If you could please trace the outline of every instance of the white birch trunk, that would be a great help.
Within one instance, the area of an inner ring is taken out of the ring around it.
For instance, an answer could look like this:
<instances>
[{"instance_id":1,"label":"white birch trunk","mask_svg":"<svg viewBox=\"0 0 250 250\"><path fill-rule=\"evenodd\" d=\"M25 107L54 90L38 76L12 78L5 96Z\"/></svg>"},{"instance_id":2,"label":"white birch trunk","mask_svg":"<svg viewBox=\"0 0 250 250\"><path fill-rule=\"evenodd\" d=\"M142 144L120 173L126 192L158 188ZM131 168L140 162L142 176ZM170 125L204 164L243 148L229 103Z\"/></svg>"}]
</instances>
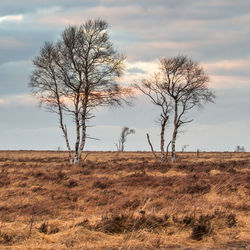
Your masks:
<instances>
[{"instance_id":1,"label":"white birch trunk","mask_svg":"<svg viewBox=\"0 0 250 250\"><path fill-rule=\"evenodd\" d=\"M79 112L78 108L79 106L79 97L78 95L76 100L75 107L75 118L76 134L75 151L74 164L78 164L79 162L79 153L80 137L80 129Z\"/></svg>"},{"instance_id":2,"label":"white birch trunk","mask_svg":"<svg viewBox=\"0 0 250 250\"><path fill-rule=\"evenodd\" d=\"M176 156L175 146L177 134L178 126L178 118L177 120L178 112L178 105L177 100L175 100L175 104L174 117L174 129L172 137L172 152L171 159L172 163L175 162Z\"/></svg>"},{"instance_id":3,"label":"white birch trunk","mask_svg":"<svg viewBox=\"0 0 250 250\"><path fill-rule=\"evenodd\" d=\"M166 124L168 118L163 118L163 120L161 124L161 135L160 133L161 139L161 161L163 162L167 160L166 158L165 149L164 151L165 140L164 138L165 134L165 130Z\"/></svg>"}]
</instances>

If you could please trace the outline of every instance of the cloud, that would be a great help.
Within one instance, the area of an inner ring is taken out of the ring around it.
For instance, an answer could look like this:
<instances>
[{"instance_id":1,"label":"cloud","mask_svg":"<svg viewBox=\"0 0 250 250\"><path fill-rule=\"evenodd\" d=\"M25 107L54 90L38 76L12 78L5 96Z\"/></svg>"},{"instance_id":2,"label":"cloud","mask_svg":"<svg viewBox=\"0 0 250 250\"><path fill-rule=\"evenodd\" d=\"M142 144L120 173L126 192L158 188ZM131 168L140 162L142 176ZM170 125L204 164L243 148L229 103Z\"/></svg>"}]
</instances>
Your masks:
<instances>
[{"instance_id":1,"label":"cloud","mask_svg":"<svg viewBox=\"0 0 250 250\"><path fill-rule=\"evenodd\" d=\"M75 24L79 24L83 23L86 19L102 18L106 20L110 21L115 24L118 19L123 19L134 16L139 16L143 15L143 11L142 7L138 6L128 6L122 7L118 6L116 7L98 6L87 8L81 7L83 8L77 8L63 9L59 7L55 7L46 9L42 9L37 12L37 21L42 24L58 26L62 26Z\"/></svg>"},{"instance_id":2,"label":"cloud","mask_svg":"<svg viewBox=\"0 0 250 250\"><path fill-rule=\"evenodd\" d=\"M249 43L246 34L249 34L248 23L249 15L246 11L248 5L241 1L237 5L230 1L219 4L213 1L208 3L201 3L192 0L183 2L177 1L169 1L165 3L161 1L138 1L135 3L132 1L124 1L114 2L113 0L95 1L83 3L77 0L70 4L65 1L52 0L54 1L46 1L46 4L41 1L37 1L37 7L34 11L30 6L30 12L24 13L24 21L26 27L33 30L29 37L39 37L39 33L34 33L34 30L40 30L57 31L54 33L59 34L64 26L71 24L78 24L82 23L89 18L96 18L100 17L106 20L110 23L112 37L119 49L128 55L129 60L153 60L154 58L178 54L187 54L199 60L212 59L219 59L221 55L227 59L233 58L238 55L243 56L249 49ZM26 4L33 4L26 0ZM52 40L56 36L50 36ZM43 33L40 37L45 37Z\"/></svg>"},{"instance_id":3,"label":"cloud","mask_svg":"<svg viewBox=\"0 0 250 250\"><path fill-rule=\"evenodd\" d=\"M37 105L38 103L38 101L32 96L28 94L23 94L25 95L9 95L1 98L0 101L0 106L18 106L16 105L24 106Z\"/></svg>"},{"instance_id":4,"label":"cloud","mask_svg":"<svg viewBox=\"0 0 250 250\"><path fill-rule=\"evenodd\" d=\"M237 58L239 59L223 60L205 62L201 63L201 64L209 74L211 77L211 86L215 88L232 88L236 86L239 87L243 87L250 86L250 74L249 70L250 66L250 59L248 58Z\"/></svg>"},{"instance_id":5,"label":"cloud","mask_svg":"<svg viewBox=\"0 0 250 250\"><path fill-rule=\"evenodd\" d=\"M128 84L132 84L141 79L149 76L154 73L158 70L158 60L155 60L150 62L136 61L131 61L133 62L127 61L126 64L126 70L124 76L120 79L119 80L120 83Z\"/></svg>"},{"instance_id":6,"label":"cloud","mask_svg":"<svg viewBox=\"0 0 250 250\"><path fill-rule=\"evenodd\" d=\"M22 21L23 19L23 15L9 15L5 16L1 16L0 19L0 23L5 22L18 22L18 23Z\"/></svg>"},{"instance_id":7,"label":"cloud","mask_svg":"<svg viewBox=\"0 0 250 250\"><path fill-rule=\"evenodd\" d=\"M141 70L142 71L138 73L143 73L141 72L148 74L154 73L158 68L159 63L158 60L153 60L155 61L147 62L140 61L132 62L127 62L127 64L126 65L128 70L136 68L137 69ZM133 71L132 72L133 74Z\"/></svg>"},{"instance_id":8,"label":"cloud","mask_svg":"<svg viewBox=\"0 0 250 250\"><path fill-rule=\"evenodd\" d=\"M239 88L250 86L250 74L248 69L250 68L250 59L237 59L235 60L225 60L209 62L201 62L200 64L208 73L210 77L210 82L209 87L216 89L227 88L233 88L236 86ZM127 70L125 74L121 80L122 83L133 83L143 78L145 78L158 71L159 64L159 60L154 60L149 62L137 61L127 61L126 66L127 66Z\"/></svg>"},{"instance_id":9,"label":"cloud","mask_svg":"<svg viewBox=\"0 0 250 250\"><path fill-rule=\"evenodd\" d=\"M230 76L224 75L213 75L211 74L210 76L211 80L210 87L218 89L223 88L241 88L250 86L250 78L248 77L243 77L239 75Z\"/></svg>"},{"instance_id":10,"label":"cloud","mask_svg":"<svg viewBox=\"0 0 250 250\"><path fill-rule=\"evenodd\" d=\"M13 48L15 49L22 48L26 46L26 44L18 40L13 37L8 36L6 37L0 37L0 46L3 50L3 48L8 49L13 49Z\"/></svg>"},{"instance_id":11,"label":"cloud","mask_svg":"<svg viewBox=\"0 0 250 250\"><path fill-rule=\"evenodd\" d=\"M222 60L218 61L210 62L204 64L208 70L213 71L223 70L226 71L236 71L234 70L240 71L244 71L249 70L250 66L250 58L244 58L246 59L238 58L240 59L228 60Z\"/></svg>"}]
</instances>

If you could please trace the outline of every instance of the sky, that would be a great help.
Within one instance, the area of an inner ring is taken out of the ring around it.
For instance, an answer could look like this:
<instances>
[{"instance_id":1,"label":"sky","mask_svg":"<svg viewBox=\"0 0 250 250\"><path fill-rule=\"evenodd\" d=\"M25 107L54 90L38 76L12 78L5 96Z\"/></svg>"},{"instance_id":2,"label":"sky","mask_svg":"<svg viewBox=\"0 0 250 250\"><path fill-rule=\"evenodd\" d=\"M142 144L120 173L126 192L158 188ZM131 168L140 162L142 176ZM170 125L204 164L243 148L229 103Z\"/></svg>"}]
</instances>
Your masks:
<instances>
[{"instance_id":1,"label":"sky","mask_svg":"<svg viewBox=\"0 0 250 250\"><path fill-rule=\"evenodd\" d=\"M22 149L47 150L66 149L64 139L58 125L58 118L55 114L47 112L30 93L28 86L29 78L33 68L32 59L39 54L40 49L45 41L56 41L66 26L83 24L88 19L102 18L107 21L110 26L109 30L111 39L116 49L127 56L127 68L120 84L129 84L146 76L157 70L158 59L179 55L187 55L200 64L210 76L209 86L216 95L216 104L206 104L202 110L193 110L189 113L189 117L195 119L192 123L182 128L176 142L178 151L186 144L186 151L193 151L198 149L206 151L234 151L237 145L244 146L246 150L250 152L250 1L244 0L212 0L208 1L194 0L62 0L12 0L0 2L0 150ZM146 133L150 134L155 149L159 151L160 137L160 127L157 122L160 112L148 99L138 94L133 106L116 109L104 108L95 110L95 117L90 123L88 135L100 140L88 140L86 144L86 150L115 150L115 144L118 140L122 127L126 126L135 129L136 133L129 136L125 146L125 150L150 150L146 140ZM71 142L74 142L74 124L68 118ZM168 141L171 136L171 125L166 132Z\"/></svg>"}]
</instances>

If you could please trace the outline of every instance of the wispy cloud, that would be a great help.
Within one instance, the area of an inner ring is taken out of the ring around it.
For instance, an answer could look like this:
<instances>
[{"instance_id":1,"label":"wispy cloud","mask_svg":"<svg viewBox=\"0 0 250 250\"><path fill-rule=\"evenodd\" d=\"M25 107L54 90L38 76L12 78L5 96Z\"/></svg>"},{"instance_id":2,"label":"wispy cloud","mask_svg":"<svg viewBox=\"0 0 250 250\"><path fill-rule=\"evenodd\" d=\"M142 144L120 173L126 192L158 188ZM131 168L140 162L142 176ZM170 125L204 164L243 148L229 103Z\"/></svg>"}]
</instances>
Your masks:
<instances>
[{"instance_id":1,"label":"wispy cloud","mask_svg":"<svg viewBox=\"0 0 250 250\"><path fill-rule=\"evenodd\" d=\"M211 75L211 82L210 86L213 88L221 89L224 88L236 88L249 87L250 85L250 78L248 77L239 76L235 75L236 76L220 75Z\"/></svg>"},{"instance_id":2,"label":"wispy cloud","mask_svg":"<svg viewBox=\"0 0 250 250\"><path fill-rule=\"evenodd\" d=\"M200 64L208 73L210 77L210 82L209 86L216 89L232 88L236 87L239 88L244 87L250 85L250 77L248 71L250 64L250 59L237 59L235 60L225 60L210 62L200 62ZM157 60L147 62L145 61L127 61L126 66L127 69L121 81L122 83L129 84L133 83L144 78L148 77L159 70L159 61Z\"/></svg>"},{"instance_id":3,"label":"wispy cloud","mask_svg":"<svg viewBox=\"0 0 250 250\"><path fill-rule=\"evenodd\" d=\"M1 48L10 49L17 48L21 48L28 45L26 45L26 44L10 36L6 36L8 37L0 37L0 46Z\"/></svg>"},{"instance_id":4,"label":"wispy cloud","mask_svg":"<svg viewBox=\"0 0 250 250\"><path fill-rule=\"evenodd\" d=\"M226 60L222 60L213 62L205 63L205 67L206 66L208 70L213 71L222 70L229 71L236 70L243 71L247 70L248 71L250 67L250 58L246 58L248 59L244 59Z\"/></svg>"},{"instance_id":5,"label":"wispy cloud","mask_svg":"<svg viewBox=\"0 0 250 250\"><path fill-rule=\"evenodd\" d=\"M4 16L1 16L0 19L0 23L5 22L21 22L23 19L23 15L8 15Z\"/></svg>"},{"instance_id":6,"label":"wispy cloud","mask_svg":"<svg viewBox=\"0 0 250 250\"><path fill-rule=\"evenodd\" d=\"M223 60L208 62L202 63L202 64L211 77L211 86L215 88L232 88L236 87L239 88L247 86L250 86L250 75L249 71L250 65L250 59L248 58L244 58L246 59L241 59Z\"/></svg>"},{"instance_id":7,"label":"wispy cloud","mask_svg":"<svg viewBox=\"0 0 250 250\"><path fill-rule=\"evenodd\" d=\"M38 101L32 96L28 94L24 94L22 95L9 95L5 97L0 98L0 106L20 105L28 106L36 104L38 104Z\"/></svg>"},{"instance_id":8,"label":"wispy cloud","mask_svg":"<svg viewBox=\"0 0 250 250\"><path fill-rule=\"evenodd\" d=\"M159 61L155 60L150 62L137 61L133 62L127 61L126 64L126 71L123 77L119 81L124 84L132 84L141 79L149 76L158 70L158 62Z\"/></svg>"}]
</instances>

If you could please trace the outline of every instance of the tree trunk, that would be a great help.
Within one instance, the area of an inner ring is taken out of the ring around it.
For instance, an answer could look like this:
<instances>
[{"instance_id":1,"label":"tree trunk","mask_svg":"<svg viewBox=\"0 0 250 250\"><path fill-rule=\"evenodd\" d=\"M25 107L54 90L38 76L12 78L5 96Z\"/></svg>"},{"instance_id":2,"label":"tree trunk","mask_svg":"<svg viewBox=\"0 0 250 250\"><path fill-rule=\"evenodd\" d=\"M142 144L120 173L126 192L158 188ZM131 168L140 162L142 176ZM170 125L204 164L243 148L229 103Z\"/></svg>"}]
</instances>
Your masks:
<instances>
[{"instance_id":1,"label":"tree trunk","mask_svg":"<svg viewBox=\"0 0 250 250\"><path fill-rule=\"evenodd\" d=\"M76 126L76 130L77 136L75 146L75 153L74 160L74 164L78 164L79 162L79 153L80 137L80 127Z\"/></svg>"},{"instance_id":2,"label":"tree trunk","mask_svg":"<svg viewBox=\"0 0 250 250\"><path fill-rule=\"evenodd\" d=\"M79 106L79 98L78 96L75 104L75 120L76 130L76 134L75 151L74 164L78 164L79 162L79 153L80 137L80 129L79 112L78 108Z\"/></svg>"},{"instance_id":3,"label":"tree trunk","mask_svg":"<svg viewBox=\"0 0 250 250\"><path fill-rule=\"evenodd\" d=\"M82 133L81 142L78 154L78 162L79 164L81 160L81 156L84 146L85 146L86 138L86 127L87 129L86 123L87 107L87 101L86 99L84 104L83 104L82 121Z\"/></svg>"},{"instance_id":4,"label":"tree trunk","mask_svg":"<svg viewBox=\"0 0 250 250\"><path fill-rule=\"evenodd\" d=\"M121 146L121 150L119 151L123 152L124 150L124 142L122 140Z\"/></svg>"},{"instance_id":5,"label":"tree trunk","mask_svg":"<svg viewBox=\"0 0 250 250\"><path fill-rule=\"evenodd\" d=\"M160 133L161 139L161 161L163 162L167 160L164 148L165 140L164 138L165 134L165 129L168 117L167 118L165 117L161 123L161 135Z\"/></svg>"},{"instance_id":6,"label":"tree trunk","mask_svg":"<svg viewBox=\"0 0 250 250\"><path fill-rule=\"evenodd\" d=\"M176 156L175 145L177 134L177 129L175 126L172 139L172 150L171 161L174 162L175 162Z\"/></svg>"},{"instance_id":7,"label":"tree trunk","mask_svg":"<svg viewBox=\"0 0 250 250\"><path fill-rule=\"evenodd\" d=\"M67 129L65 124L64 127L61 123L61 127L63 131L64 136L66 143L67 148L69 153L69 161L71 165L73 162L73 158L72 153L69 142L67 134Z\"/></svg>"},{"instance_id":8,"label":"tree trunk","mask_svg":"<svg viewBox=\"0 0 250 250\"><path fill-rule=\"evenodd\" d=\"M81 156L84 146L85 146L86 138L86 125L84 121L84 124L82 126L82 135L80 147L78 153L78 162L79 164L81 160Z\"/></svg>"},{"instance_id":9,"label":"tree trunk","mask_svg":"<svg viewBox=\"0 0 250 250\"><path fill-rule=\"evenodd\" d=\"M63 124L63 113L60 100L58 93L58 89L56 84L56 94L58 109L60 125L61 129L62 129L66 144L69 154L69 161L71 165L73 162L72 152L71 149L70 144L68 138L67 129L66 125Z\"/></svg>"},{"instance_id":10,"label":"tree trunk","mask_svg":"<svg viewBox=\"0 0 250 250\"><path fill-rule=\"evenodd\" d=\"M175 100L175 104L174 117L174 129L172 137L172 150L171 161L174 162L175 162L176 156L175 145L178 129L178 118L177 120L178 112L178 105L177 100Z\"/></svg>"},{"instance_id":11,"label":"tree trunk","mask_svg":"<svg viewBox=\"0 0 250 250\"><path fill-rule=\"evenodd\" d=\"M126 135L124 133L126 132L123 131L121 135L120 143L121 141L120 146L120 151L123 152L124 150L125 139Z\"/></svg>"},{"instance_id":12,"label":"tree trunk","mask_svg":"<svg viewBox=\"0 0 250 250\"><path fill-rule=\"evenodd\" d=\"M169 152L169 147L172 142L173 141L170 141L167 146L166 149L166 154L165 152L166 158L167 160Z\"/></svg>"}]
</instances>

